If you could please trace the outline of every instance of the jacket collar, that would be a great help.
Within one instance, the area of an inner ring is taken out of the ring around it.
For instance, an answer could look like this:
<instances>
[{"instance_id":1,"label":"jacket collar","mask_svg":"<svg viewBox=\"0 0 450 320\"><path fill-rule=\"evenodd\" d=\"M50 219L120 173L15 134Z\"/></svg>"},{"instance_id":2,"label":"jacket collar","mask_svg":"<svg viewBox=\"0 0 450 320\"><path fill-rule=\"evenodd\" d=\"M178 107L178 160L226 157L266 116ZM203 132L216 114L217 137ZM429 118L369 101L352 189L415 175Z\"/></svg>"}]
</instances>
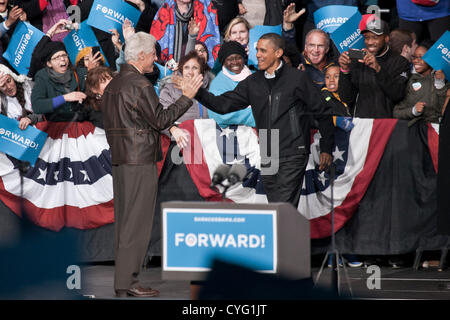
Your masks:
<instances>
[{"instance_id":1,"label":"jacket collar","mask_svg":"<svg viewBox=\"0 0 450 320\"><path fill-rule=\"evenodd\" d=\"M120 73L125 72L130 72L142 75L140 71L134 66L132 64L126 63L121 65Z\"/></svg>"}]
</instances>

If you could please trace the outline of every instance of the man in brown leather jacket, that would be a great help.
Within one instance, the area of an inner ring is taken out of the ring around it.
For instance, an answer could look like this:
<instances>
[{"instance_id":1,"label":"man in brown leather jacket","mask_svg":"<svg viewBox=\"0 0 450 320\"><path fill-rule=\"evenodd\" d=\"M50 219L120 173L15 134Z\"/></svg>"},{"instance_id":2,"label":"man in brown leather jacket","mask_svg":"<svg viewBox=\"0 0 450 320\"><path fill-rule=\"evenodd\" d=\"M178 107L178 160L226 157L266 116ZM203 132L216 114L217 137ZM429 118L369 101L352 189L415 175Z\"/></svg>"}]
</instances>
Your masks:
<instances>
[{"instance_id":1,"label":"man in brown leather jacket","mask_svg":"<svg viewBox=\"0 0 450 320\"><path fill-rule=\"evenodd\" d=\"M157 290L141 287L138 282L138 276L147 251L151 235L158 183L158 176L156 162L162 159L160 140L160 131L168 127L192 106L192 99L196 94L202 83L201 75L182 86L183 95L173 104L166 109L161 105L152 85L143 74L152 71L156 55L154 37L146 33L138 32L127 39L125 53L126 64L122 65L120 72L106 87L102 100L102 109L104 116L104 125L108 142L111 148L114 197L115 227L115 277L114 286L117 297L135 296L140 297L152 297L160 295Z\"/></svg>"}]
</instances>

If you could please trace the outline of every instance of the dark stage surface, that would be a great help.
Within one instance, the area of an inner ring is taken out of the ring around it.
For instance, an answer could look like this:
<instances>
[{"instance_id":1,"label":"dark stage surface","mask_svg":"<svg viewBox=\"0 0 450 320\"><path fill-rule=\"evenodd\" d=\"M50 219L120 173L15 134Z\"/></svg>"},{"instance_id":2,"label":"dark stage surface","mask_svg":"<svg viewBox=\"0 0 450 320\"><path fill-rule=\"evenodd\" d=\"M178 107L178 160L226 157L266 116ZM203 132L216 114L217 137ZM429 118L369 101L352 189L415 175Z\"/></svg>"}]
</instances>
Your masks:
<instances>
[{"instance_id":1,"label":"dark stage surface","mask_svg":"<svg viewBox=\"0 0 450 320\"><path fill-rule=\"evenodd\" d=\"M389 267L380 267L381 276L379 289L369 289L367 283L375 284L370 277L373 273L367 273L368 268L346 268L348 273L348 281L345 277L343 269L341 267L341 292L350 297L348 282L350 283L354 299L413 299L436 300L450 300L450 268L440 272L435 268L421 269L405 268L393 269ZM82 268L83 294L92 296L93 299L115 299L113 287L114 265L87 265ZM159 290L161 294L159 298L152 298L149 300L185 300L190 299L190 281L161 280L161 268L156 265L145 270L141 276L143 285L147 285ZM325 286L330 284L331 268L325 268L319 281L319 285ZM313 279L316 278L319 268L313 268Z\"/></svg>"}]
</instances>

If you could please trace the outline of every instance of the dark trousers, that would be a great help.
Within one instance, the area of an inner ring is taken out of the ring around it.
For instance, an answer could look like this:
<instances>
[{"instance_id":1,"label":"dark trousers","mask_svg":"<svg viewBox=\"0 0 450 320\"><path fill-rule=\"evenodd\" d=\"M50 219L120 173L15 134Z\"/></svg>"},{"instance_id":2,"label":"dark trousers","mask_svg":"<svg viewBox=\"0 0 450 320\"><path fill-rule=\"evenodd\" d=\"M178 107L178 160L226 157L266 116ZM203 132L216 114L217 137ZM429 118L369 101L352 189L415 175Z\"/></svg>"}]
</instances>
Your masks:
<instances>
[{"instance_id":1,"label":"dark trousers","mask_svg":"<svg viewBox=\"0 0 450 320\"><path fill-rule=\"evenodd\" d=\"M303 152L295 155L284 157L280 157L278 172L272 175L262 175L263 186L269 202L287 202L292 204L296 208L297 208L306 167L309 154Z\"/></svg>"},{"instance_id":2,"label":"dark trousers","mask_svg":"<svg viewBox=\"0 0 450 320\"><path fill-rule=\"evenodd\" d=\"M149 164L147 165L120 165L112 167L114 202L115 232L115 273L114 286L115 290L125 290L138 286L138 276L142 267L146 254L151 236L152 226L154 215L158 183L158 176L156 164Z\"/></svg>"},{"instance_id":3,"label":"dark trousers","mask_svg":"<svg viewBox=\"0 0 450 320\"><path fill-rule=\"evenodd\" d=\"M433 41L437 41L445 32L449 28L450 22L450 15L445 17L431 20L423 21L410 21L399 19L399 28L408 30L412 31L416 34L418 45L424 39L423 34L424 28L427 28L429 33L430 39Z\"/></svg>"}]
</instances>

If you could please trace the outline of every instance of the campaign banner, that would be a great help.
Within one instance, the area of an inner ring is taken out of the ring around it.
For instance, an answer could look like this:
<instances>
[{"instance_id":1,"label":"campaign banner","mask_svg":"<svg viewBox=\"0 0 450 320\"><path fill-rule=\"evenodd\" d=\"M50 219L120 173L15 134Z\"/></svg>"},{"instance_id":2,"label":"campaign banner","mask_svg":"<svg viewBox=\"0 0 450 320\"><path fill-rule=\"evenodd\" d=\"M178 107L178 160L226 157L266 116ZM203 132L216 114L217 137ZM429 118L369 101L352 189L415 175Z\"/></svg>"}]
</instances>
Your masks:
<instances>
[{"instance_id":1,"label":"campaign banner","mask_svg":"<svg viewBox=\"0 0 450 320\"><path fill-rule=\"evenodd\" d=\"M122 0L95 0L90 11L86 24L109 33L111 29L117 29L120 35L122 41L124 41L122 31L122 26L125 20L126 19L130 20L133 27L135 27L140 17L141 13L139 10Z\"/></svg>"},{"instance_id":2,"label":"campaign banner","mask_svg":"<svg viewBox=\"0 0 450 320\"><path fill-rule=\"evenodd\" d=\"M249 52L248 65L253 65L257 66L258 63L256 57L256 46L259 39L262 35L269 33L276 33L280 35L282 34L282 29L281 25L271 26L259 25L257 25L250 29L249 36Z\"/></svg>"},{"instance_id":3,"label":"campaign banner","mask_svg":"<svg viewBox=\"0 0 450 320\"><path fill-rule=\"evenodd\" d=\"M329 5L331 6L326 6L319 9L314 12L314 21L317 28L322 30L330 34L334 32L338 28L342 25L355 14L358 12L358 8L353 6L335 5Z\"/></svg>"},{"instance_id":4,"label":"campaign banner","mask_svg":"<svg viewBox=\"0 0 450 320\"><path fill-rule=\"evenodd\" d=\"M262 272L275 273L277 269L277 243L276 210L243 210L221 209L191 209L167 208L163 211L163 271L209 271L215 258L237 264Z\"/></svg>"},{"instance_id":5,"label":"campaign banner","mask_svg":"<svg viewBox=\"0 0 450 320\"><path fill-rule=\"evenodd\" d=\"M350 49L360 49L365 48L364 37L361 33L359 26L362 16L359 12L357 12L341 26L333 32L330 36L340 53L341 53Z\"/></svg>"},{"instance_id":6,"label":"campaign banner","mask_svg":"<svg viewBox=\"0 0 450 320\"><path fill-rule=\"evenodd\" d=\"M17 25L11 38L8 46L6 51L4 52L3 56L16 71L20 74L28 74L29 69L31 61L32 54L34 49L38 43L45 34L27 22L20 21Z\"/></svg>"},{"instance_id":7,"label":"campaign banner","mask_svg":"<svg viewBox=\"0 0 450 320\"><path fill-rule=\"evenodd\" d=\"M450 31L447 30L435 43L425 54L422 58L425 62L431 66L435 70L442 70L444 73L447 80L450 80Z\"/></svg>"},{"instance_id":8,"label":"campaign banner","mask_svg":"<svg viewBox=\"0 0 450 320\"><path fill-rule=\"evenodd\" d=\"M73 65L75 65L76 59L79 52L83 49L87 47L99 47L102 54L105 57L103 52L97 39L91 27L87 23L87 21L83 21L80 25L79 30L72 30L64 39L64 44L69 55L69 57ZM105 58L105 62L109 67L108 63Z\"/></svg>"},{"instance_id":9,"label":"campaign banner","mask_svg":"<svg viewBox=\"0 0 450 320\"><path fill-rule=\"evenodd\" d=\"M17 159L30 162L33 167L45 143L48 134L37 129L32 126L28 126L24 131L19 128L19 121L7 117L3 115L0 115L0 151L5 153Z\"/></svg>"}]
</instances>

